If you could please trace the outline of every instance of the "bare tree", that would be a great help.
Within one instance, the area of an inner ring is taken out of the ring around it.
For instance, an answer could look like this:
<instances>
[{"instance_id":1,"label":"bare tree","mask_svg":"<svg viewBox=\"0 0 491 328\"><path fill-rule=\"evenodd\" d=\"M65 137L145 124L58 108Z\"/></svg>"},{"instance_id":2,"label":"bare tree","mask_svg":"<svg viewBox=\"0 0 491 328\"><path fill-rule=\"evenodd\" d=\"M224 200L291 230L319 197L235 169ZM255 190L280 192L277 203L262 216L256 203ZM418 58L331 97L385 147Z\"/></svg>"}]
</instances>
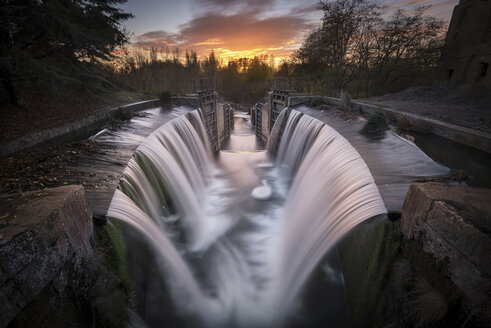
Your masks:
<instances>
[{"instance_id":1,"label":"bare tree","mask_svg":"<svg viewBox=\"0 0 491 328\"><path fill-rule=\"evenodd\" d=\"M310 34L295 54L297 75L310 78L313 83L322 84L316 88L324 93L339 95L348 87L353 92L367 96L404 87L421 81L436 64L443 39L443 22L435 18L423 16L427 7L420 8L410 15L400 9L388 18L384 18L382 9L369 0L334 0L322 3L323 17L321 26Z\"/></svg>"}]
</instances>

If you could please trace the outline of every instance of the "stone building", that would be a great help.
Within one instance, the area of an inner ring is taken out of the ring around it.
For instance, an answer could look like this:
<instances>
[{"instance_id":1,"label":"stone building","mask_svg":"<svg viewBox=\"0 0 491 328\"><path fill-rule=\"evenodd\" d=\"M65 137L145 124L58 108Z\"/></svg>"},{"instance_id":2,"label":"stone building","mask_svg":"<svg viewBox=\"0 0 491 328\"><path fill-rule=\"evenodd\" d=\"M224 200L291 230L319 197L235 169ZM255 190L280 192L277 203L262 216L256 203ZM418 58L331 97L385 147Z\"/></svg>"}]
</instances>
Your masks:
<instances>
[{"instance_id":1,"label":"stone building","mask_svg":"<svg viewBox=\"0 0 491 328\"><path fill-rule=\"evenodd\" d=\"M447 81L465 83L480 84L491 91L491 0L461 0L454 9L446 38L444 47L440 61L437 79L440 81Z\"/></svg>"}]
</instances>

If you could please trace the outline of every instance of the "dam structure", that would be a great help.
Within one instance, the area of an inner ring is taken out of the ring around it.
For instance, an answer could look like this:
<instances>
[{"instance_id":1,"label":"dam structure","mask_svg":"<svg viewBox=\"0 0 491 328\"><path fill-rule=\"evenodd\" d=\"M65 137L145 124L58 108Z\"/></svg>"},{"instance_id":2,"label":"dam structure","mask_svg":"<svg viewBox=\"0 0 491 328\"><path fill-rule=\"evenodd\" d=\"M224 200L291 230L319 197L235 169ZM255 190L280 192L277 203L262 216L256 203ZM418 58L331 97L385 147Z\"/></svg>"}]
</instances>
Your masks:
<instances>
[{"instance_id":1,"label":"dam structure","mask_svg":"<svg viewBox=\"0 0 491 328\"><path fill-rule=\"evenodd\" d=\"M58 169L60 182L73 185L2 196L6 223L1 228L0 292L8 298L2 305L0 325L26 326L26 322L42 322L51 327L56 322L100 323L104 326L163 327L343 327L431 325L437 321L445 326L485 326L489 321L489 268L487 256L490 244L486 234L489 190L460 185L452 177L450 169L436 162L398 131L388 130L375 138L359 132L366 119L337 109L334 105L313 107L317 97L328 103L335 100L286 90L272 90L269 97L249 108L219 101L217 92L208 88L195 94L172 97L172 106L155 107L155 101L139 104L115 127L97 128L76 144L59 147L70 154ZM429 295L434 300L430 317L424 311ZM20 257L15 249L27 250ZM73 312L67 311L66 305L73 305ZM481 309L468 314L470 308Z\"/></svg>"},{"instance_id":2,"label":"dam structure","mask_svg":"<svg viewBox=\"0 0 491 328\"><path fill-rule=\"evenodd\" d=\"M222 138L218 152L213 151L219 137L209 131L210 122L205 123L207 113L200 109L190 111L161 126L141 142L127 166L109 207L107 216L126 223L139 233L127 239L127 247L132 257L149 255L155 258L146 265L155 265L145 277L134 277L137 286L147 286L137 291L139 304L135 320L151 327L165 320L180 325L211 327L280 327L297 323L321 326L328 321L337 326L348 326L348 317L341 270L335 245L349 231L363 221L388 212L368 167L360 155L343 136L327 124L296 110L284 110L277 118L272 130L282 132L275 153L256 134L248 111L235 111L233 125L229 138ZM329 295L322 296L335 309L327 314L307 315L302 306L304 286L312 284L325 285L327 280L332 286ZM324 279L312 281L313 272L330 268ZM140 237L148 247L141 246Z\"/></svg>"}]
</instances>

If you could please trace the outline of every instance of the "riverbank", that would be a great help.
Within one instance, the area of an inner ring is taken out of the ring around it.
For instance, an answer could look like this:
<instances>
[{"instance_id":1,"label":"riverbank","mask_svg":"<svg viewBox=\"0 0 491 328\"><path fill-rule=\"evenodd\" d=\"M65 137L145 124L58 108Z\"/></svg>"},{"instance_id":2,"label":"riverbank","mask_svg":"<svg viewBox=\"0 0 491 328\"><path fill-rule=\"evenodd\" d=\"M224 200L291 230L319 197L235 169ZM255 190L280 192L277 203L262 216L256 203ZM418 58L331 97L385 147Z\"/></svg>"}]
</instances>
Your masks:
<instances>
[{"instance_id":1,"label":"riverbank","mask_svg":"<svg viewBox=\"0 0 491 328\"><path fill-rule=\"evenodd\" d=\"M85 90L77 90L72 89L55 92L50 92L34 91L24 97L24 105L20 107L10 104L5 100L0 107L0 141L1 143L21 137L25 135L62 126L62 125L78 121L87 117L103 113L113 108L117 108L126 104L155 98L155 96L139 92L122 89L114 89L96 92ZM1 100L5 98L0 95Z\"/></svg>"}]
</instances>

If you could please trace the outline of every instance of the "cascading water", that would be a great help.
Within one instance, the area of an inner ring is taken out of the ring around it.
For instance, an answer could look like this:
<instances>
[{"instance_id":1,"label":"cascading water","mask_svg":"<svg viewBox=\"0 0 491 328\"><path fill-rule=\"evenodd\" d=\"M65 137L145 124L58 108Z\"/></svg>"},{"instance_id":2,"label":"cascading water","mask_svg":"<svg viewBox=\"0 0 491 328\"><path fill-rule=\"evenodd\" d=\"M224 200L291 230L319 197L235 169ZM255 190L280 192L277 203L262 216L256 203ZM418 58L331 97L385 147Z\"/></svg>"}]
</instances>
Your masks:
<instances>
[{"instance_id":1,"label":"cascading water","mask_svg":"<svg viewBox=\"0 0 491 328\"><path fill-rule=\"evenodd\" d=\"M122 220L140 231L152 245L162 262L162 274L166 276L173 301L182 312L199 318L203 326L241 327L262 326L281 326L288 322L288 315L294 307L295 301L310 275L328 251L346 232L365 219L386 212L385 207L368 168L353 147L333 129L317 120L293 110L288 115L279 147L275 166L256 180L269 179L272 185L273 199L266 201L254 200L249 195L255 185L241 184L242 195L234 195L234 185L226 180L213 163L210 149L200 115L197 111L175 119L157 130L140 145L126 170L109 209L108 216ZM287 192L278 178L292 172L294 177ZM260 156L257 151L249 153L240 150L240 161L249 156ZM253 210L247 207L250 202L254 203Z\"/></svg>"},{"instance_id":2,"label":"cascading water","mask_svg":"<svg viewBox=\"0 0 491 328\"><path fill-rule=\"evenodd\" d=\"M298 118L302 113L293 111L289 120L296 121L296 125L287 125L284 133L292 145L286 152L296 152L283 157L290 158L290 166L297 165L299 158L303 158L285 203L278 269L282 273L277 281L279 297L283 301L277 304L283 309L279 311L280 317L289 310L295 297L311 272L330 248L336 244L347 232L366 219L387 212L370 171L356 150L335 130L319 121L304 115ZM280 144L279 157L285 150L286 145ZM302 141L303 147L295 144Z\"/></svg>"}]
</instances>

